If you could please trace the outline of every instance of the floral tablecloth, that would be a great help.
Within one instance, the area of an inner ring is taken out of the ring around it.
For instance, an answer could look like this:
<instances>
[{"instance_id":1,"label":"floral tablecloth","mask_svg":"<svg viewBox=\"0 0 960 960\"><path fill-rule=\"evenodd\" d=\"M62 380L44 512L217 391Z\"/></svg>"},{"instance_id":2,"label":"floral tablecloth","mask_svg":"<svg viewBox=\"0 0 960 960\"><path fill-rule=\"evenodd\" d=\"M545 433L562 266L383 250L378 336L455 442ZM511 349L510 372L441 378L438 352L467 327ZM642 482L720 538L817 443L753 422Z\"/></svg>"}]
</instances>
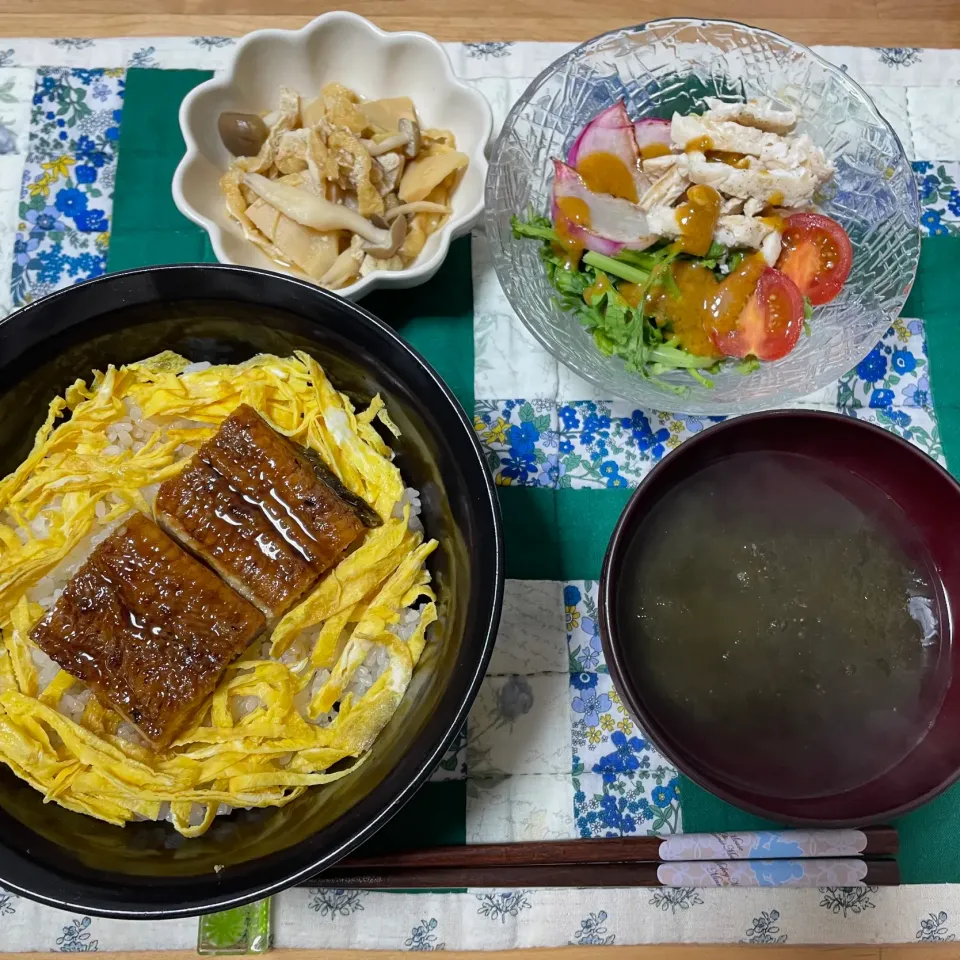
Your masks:
<instances>
[{"instance_id":1,"label":"floral tablecloth","mask_svg":"<svg viewBox=\"0 0 960 960\"><path fill-rule=\"evenodd\" d=\"M509 580L497 648L464 735L454 745L436 776L466 780L466 840L476 842L639 834L683 829L676 774L632 724L613 690L599 648L594 581ZM455 894L381 894L318 889L294 889L274 898L275 945L283 947L355 947L421 950L675 941L810 942L882 942L952 940L960 927L960 886L922 885L854 890L481 890ZM230 53L230 38L0 40L0 308L4 313L57 288L101 274L106 267L126 72L129 67L218 69ZM556 488L632 488L659 459L693 433L708 428L712 419L645 410L600 395L546 354L523 329L505 301L493 272L481 229L473 235L475 425L498 483ZM960 115L960 51L826 47L817 51L859 80L894 126L914 163L924 209L922 223L926 235L960 234ZM942 448L930 389L922 317L899 319L872 353L843 379L796 405L838 411L883 425L942 461ZM0 890L0 949L15 951L191 948L196 942L196 920L142 924L57 912ZM532 77L567 48L566 44L448 44L456 70L488 96L498 123Z\"/></svg>"}]
</instances>

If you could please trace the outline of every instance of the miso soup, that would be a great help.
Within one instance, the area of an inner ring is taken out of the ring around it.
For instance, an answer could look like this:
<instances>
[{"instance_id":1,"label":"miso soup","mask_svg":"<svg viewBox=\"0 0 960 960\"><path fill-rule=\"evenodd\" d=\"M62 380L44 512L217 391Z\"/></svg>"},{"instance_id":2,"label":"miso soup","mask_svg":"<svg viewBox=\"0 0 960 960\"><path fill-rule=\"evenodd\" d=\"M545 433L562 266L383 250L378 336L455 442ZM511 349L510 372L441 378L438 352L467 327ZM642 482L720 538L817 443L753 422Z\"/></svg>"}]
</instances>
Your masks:
<instances>
[{"instance_id":1,"label":"miso soup","mask_svg":"<svg viewBox=\"0 0 960 960\"><path fill-rule=\"evenodd\" d=\"M857 787L888 771L913 749L931 725L948 683L947 656L941 656L941 624L946 625L935 569L901 509L880 489L857 475L801 454L740 453L712 463L665 494L643 521L619 573L619 621L630 671L651 711L696 766L770 795L769 783L779 784L777 795L791 799L827 795Z\"/></svg>"}]
</instances>

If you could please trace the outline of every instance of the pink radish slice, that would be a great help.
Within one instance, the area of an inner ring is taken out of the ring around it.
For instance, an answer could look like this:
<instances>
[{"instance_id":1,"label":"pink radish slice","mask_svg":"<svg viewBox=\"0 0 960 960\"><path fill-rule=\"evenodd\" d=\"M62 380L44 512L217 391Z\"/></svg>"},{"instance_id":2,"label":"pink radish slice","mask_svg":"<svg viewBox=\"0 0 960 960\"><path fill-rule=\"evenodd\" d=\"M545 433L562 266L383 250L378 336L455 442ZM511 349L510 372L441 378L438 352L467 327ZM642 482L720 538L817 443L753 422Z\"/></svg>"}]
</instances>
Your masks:
<instances>
[{"instance_id":1,"label":"pink radish slice","mask_svg":"<svg viewBox=\"0 0 960 960\"><path fill-rule=\"evenodd\" d=\"M568 153L567 163L578 169L589 156L601 153L614 155L622 162L634 181L638 198L649 185L638 168L639 155L631 121L627 113L623 101L619 101L592 119L581 132Z\"/></svg>"},{"instance_id":2,"label":"pink radish slice","mask_svg":"<svg viewBox=\"0 0 960 960\"><path fill-rule=\"evenodd\" d=\"M554 221L564 220L566 232L583 244L585 248L613 257L624 248L642 250L656 242L658 235L650 233L645 213L635 204L623 199L590 191L579 174L570 166L554 159L555 172L552 210ZM560 201L566 198L574 198L584 202L589 210L590 227L582 226L565 216Z\"/></svg>"},{"instance_id":3,"label":"pink radish slice","mask_svg":"<svg viewBox=\"0 0 960 960\"><path fill-rule=\"evenodd\" d=\"M671 122L667 119L647 118L636 121L633 125L636 144L640 149L655 144L671 145Z\"/></svg>"},{"instance_id":4,"label":"pink radish slice","mask_svg":"<svg viewBox=\"0 0 960 960\"><path fill-rule=\"evenodd\" d=\"M625 248L625 244L603 238L563 216L555 201L551 209L552 217L555 224L564 221L564 233L587 249L613 258Z\"/></svg>"}]
</instances>

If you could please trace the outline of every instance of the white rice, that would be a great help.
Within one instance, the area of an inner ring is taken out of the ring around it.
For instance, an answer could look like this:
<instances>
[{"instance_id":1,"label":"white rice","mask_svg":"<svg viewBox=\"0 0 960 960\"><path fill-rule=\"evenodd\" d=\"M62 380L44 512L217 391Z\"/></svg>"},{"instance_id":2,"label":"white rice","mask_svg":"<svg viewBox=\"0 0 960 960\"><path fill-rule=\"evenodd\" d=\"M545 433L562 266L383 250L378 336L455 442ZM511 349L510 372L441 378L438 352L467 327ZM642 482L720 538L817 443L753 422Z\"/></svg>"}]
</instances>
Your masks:
<instances>
[{"instance_id":1,"label":"white rice","mask_svg":"<svg viewBox=\"0 0 960 960\"><path fill-rule=\"evenodd\" d=\"M391 517L398 519L403 516L404 507L409 503L410 507L409 529L414 532L423 533L424 529L419 517L422 509L422 505L419 491L411 487L406 487L400 499L395 505Z\"/></svg>"},{"instance_id":2,"label":"white rice","mask_svg":"<svg viewBox=\"0 0 960 960\"><path fill-rule=\"evenodd\" d=\"M391 625L388 629L393 633L401 640L405 642L409 640L415 631L419 618L419 611L415 609L409 608L401 611L398 623Z\"/></svg>"},{"instance_id":3,"label":"white rice","mask_svg":"<svg viewBox=\"0 0 960 960\"><path fill-rule=\"evenodd\" d=\"M38 674L37 678L39 691L43 691L52 681L59 670L59 665L46 654L38 648L31 647L31 658Z\"/></svg>"},{"instance_id":4,"label":"white rice","mask_svg":"<svg viewBox=\"0 0 960 960\"><path fill-rule=\"evenodd\" d=\"M357 700L368 690L384 671L389 663L390 657L385 647L374 643L363 662L354 672L349 683L344 689L344 694L352 693Z\"/></svg>"},{"instance_id":5,"label":"white rice","mask_svg":"<svg viewBox=\"0 0 960 960\"><path fill-rule=\"evenodd\" d=\"M181 375L200 372L210 368L212 364L207 361L200 361L188 364L181 372Z\"/></svg>"}]
</instances>

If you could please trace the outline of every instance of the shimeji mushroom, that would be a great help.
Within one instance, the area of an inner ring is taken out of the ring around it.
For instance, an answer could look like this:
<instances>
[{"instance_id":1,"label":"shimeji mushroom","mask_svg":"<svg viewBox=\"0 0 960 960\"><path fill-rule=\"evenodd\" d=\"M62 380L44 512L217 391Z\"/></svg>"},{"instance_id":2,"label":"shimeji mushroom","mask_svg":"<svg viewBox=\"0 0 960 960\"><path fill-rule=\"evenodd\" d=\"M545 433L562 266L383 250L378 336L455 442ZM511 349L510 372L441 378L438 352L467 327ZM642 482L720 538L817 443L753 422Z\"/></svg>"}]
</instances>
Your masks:
<instances>
[{"instance_id":1,"label":"shimeji mushroom","mask_svg":"<svg viewBox=\"0 0 960 960\"><path fill-rule=\"evenodd\" d=\"M364 145L371 157L378 157L388 152L400 149L409 160L416 157L420 151L422 144L420 128L417 122L402 118L399 122L399 133L391 136L379 142L369 141L364 141Z\"/></svg>"},{"instance_id":2,"label":"shimeji mushroom","mask_svg":"<svg viewBox=\"0 0 960 960\"><path fill-rule=\"evenodd\" d=\"M372 256L385 259L393 256L402 244L406 235L407 224L404 217L397 217L389 228L378 227L355 211L293 186L269 179L258 174L244 174L242 180L251 190L284 215L301 224L319 231L346 230L361 237L365 242L363 250Z\"/></svg>"},{"instance_id":3,"label":"shimeji mushroom","mask_svg":"<svg viewBox=\"0 0 960 960\"><path fill-rule=\"evenodd\" d=\"M388 207L384 217L386 221L409 214L422 213L430 213L444 215L451 213L451 208L443 204L426 201L415 202Z\"/></svg>"},{"instance_id":4,"label":"shimeji mushroom","mask_svg":"<svg viewBox=\"0 0 960 960\"><path fill-rule=\"evenodd\" d=\"M220 114L218 120L218 129L222 142L231 154L238 157L245 156L256 156L269 135L269 126L257 114L225 111Z\"/></svg>"}]
</instances>

